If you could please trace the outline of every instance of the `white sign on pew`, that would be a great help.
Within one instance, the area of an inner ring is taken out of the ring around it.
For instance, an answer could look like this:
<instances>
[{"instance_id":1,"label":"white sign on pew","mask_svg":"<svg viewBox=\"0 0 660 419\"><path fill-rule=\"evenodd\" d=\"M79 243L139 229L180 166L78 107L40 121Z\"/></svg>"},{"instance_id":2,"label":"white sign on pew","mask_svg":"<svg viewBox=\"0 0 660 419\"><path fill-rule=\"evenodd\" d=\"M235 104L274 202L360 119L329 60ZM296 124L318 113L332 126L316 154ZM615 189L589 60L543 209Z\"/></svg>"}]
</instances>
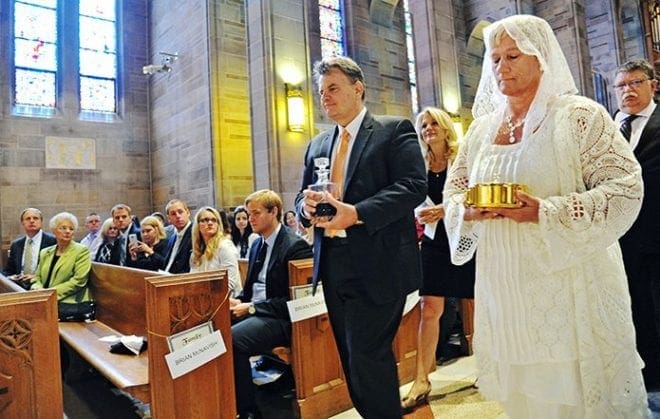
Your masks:
<instances>
[{"instance_id":1,"label":"white sign on pew","mask_svg":"<svg viewBox=\"0 0 660 419\"><path fill-rule=\"evenodd\" d=\"M222 338L220 331L217 330L212 333L196 340L170 353L165 355L166 362L170 371L172 378L175 379L183 375L196 369L226 352L226 347Z\"/></svg>"},{"instance_id":2,"label":"white sign on pew","mask_svg":"<svg viewBox=\"0 0 660 419\"><path fill-rule=\"evenodd\" d=\"M312 284L302 286L294 287L294 299L287 301L287 305L290 316L292 322L297 322L323 314L327 313L327 309L324 298L321 284L319 284L315 296L311 295ZM296 297L300 295L306 295L302 297Z\"/></svg>"}]
</instances>

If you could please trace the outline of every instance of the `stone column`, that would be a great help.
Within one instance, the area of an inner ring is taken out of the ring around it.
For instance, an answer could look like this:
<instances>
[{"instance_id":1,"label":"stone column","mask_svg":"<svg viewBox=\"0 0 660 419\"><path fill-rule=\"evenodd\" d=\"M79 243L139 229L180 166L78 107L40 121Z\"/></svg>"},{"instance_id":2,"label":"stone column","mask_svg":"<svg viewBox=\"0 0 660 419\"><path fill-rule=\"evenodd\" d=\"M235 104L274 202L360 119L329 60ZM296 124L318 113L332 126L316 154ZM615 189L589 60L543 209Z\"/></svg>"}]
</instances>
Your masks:
<instances>
[{"instance_id":1,"label":"stone column","mask_svg":"<svg viewBox=\"0 0 660 419\"><path fill-rule=\"evenodd\" d=\"M301 0L252 0L246 2L247 15L250 109L254 182L254 189L271 188L282 195L285 209L292 208L294 198L300 186L304 152L312 133L310 106L313 84L310 78L310 67L306 10L308 2ZM301 87L305 104L305 122L302 132L288 131L285 83Z\"/></svg>"}]
</instances>

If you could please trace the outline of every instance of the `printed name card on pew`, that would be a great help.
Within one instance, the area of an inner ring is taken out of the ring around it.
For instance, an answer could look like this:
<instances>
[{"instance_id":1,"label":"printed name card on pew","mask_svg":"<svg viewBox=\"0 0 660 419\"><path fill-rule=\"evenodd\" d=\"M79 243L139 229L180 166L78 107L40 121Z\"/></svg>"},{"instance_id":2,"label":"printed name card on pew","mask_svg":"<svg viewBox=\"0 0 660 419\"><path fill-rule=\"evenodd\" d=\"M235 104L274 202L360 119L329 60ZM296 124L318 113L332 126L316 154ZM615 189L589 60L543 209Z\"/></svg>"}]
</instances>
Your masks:
<instances>
[{"instance_id":1,"label":"printed name card on pew","mask_svg":"<svg viewBox=\"0 0 660 419\"><path fill-rule=\"evenodd\" d=\"M226 347L219 330L213 331L212 322L207 322L187 330L168 337L168 345L171 351L168 355L164 355L173 380L196 369L226 352Z\"/></svg>"},{"instance_id":2,"label":"printed name card on pew","mask_svg":"<svg viewBox=\"0 0 660 419\"><path fill-rule=\"evenodd\" d=\"M327 313L327 309L324 298L322 286L319 282L319 285L314 296L312 296L312 284L292 287L293 291L293 300L287 301L287 305L290 316L292 322L296 322Z\"/></svg>"}]
</instances>

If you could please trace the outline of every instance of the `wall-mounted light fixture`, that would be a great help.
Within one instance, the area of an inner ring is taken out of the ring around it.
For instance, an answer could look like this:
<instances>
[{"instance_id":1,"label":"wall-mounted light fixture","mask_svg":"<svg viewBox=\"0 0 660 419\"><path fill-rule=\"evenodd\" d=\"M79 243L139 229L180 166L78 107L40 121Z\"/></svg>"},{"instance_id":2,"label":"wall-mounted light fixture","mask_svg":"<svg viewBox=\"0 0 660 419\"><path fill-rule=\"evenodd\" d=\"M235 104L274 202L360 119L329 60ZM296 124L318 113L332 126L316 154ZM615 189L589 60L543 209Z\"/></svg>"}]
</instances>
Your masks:
<instances>
[{"instance_id":1,"label":"wall-mounted light fixture","mask_svg":"<svg viewBox=\"0 0 660 419\"><path fill-rule=\"evenodd\" d=\"M305 110L303 94L302 90L298 87L285 83L287 110L287 118L288 130L294 132L303 132L305 123Z\"/></svg>"}]
</instances>

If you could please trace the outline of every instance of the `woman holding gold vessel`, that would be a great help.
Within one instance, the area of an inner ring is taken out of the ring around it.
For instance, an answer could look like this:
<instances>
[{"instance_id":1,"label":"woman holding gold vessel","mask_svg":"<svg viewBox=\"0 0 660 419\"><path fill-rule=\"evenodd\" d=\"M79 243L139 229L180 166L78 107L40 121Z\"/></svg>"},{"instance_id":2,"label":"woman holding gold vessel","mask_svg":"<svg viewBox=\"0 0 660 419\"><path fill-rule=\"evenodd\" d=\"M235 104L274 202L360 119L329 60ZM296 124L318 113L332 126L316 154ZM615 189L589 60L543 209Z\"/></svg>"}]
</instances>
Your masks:
<instances>
[{"instance_id":1,"label":"woman holding gold vessel","mask_svg":"<svg viewBox=\"0 0 660 419\"><path fill-rule=\"evenodd\" d=\"M428 107L421 111L416 120L416 128L421 149L427 166L428 194L425 204L416 210L417 220L425 226L421 244L421 253L423 273L422 287L420 289L422 311L418 334L417 356L415 380L407 396L402 399L402 411L406 413L427 402L432 387L427 375L435 368L435 354L440 331L439 321L444 309L445 297L467 298L472 299L474 294L474 262L469 262L464 266L452 266L446 233L442 221L444 210L442 203L442 192L446 178L448 166L455 156L458 148L457 139L450 116L438 108Z\"/></svg>"},{"instance_id":2,"label":"woman holding gold vessel","mask_svg":"<svg viewBox=\"0 0 660 419\"><path fill-rule=\"evenodd\" d=\"M639 210L643 193L640 166L604 108L592 101L578 95L568 64L548 23L534 16L513 16L494 23L483 31L486 47L482 75L473 106L474 121L449 172L444 194L445 222L454 263L463 264L473 258L476 250L475 331L473 346L479 368L480 391L489 398L499 400L509 416L554 418L649 417L646 395L640 370L642 363L636 351L627 284L617 239L630 227ZM465 191L476 184L493 182L526 185L530 193L517 191L515 207L465 206Z\"/></svg>"}]
</instances>

